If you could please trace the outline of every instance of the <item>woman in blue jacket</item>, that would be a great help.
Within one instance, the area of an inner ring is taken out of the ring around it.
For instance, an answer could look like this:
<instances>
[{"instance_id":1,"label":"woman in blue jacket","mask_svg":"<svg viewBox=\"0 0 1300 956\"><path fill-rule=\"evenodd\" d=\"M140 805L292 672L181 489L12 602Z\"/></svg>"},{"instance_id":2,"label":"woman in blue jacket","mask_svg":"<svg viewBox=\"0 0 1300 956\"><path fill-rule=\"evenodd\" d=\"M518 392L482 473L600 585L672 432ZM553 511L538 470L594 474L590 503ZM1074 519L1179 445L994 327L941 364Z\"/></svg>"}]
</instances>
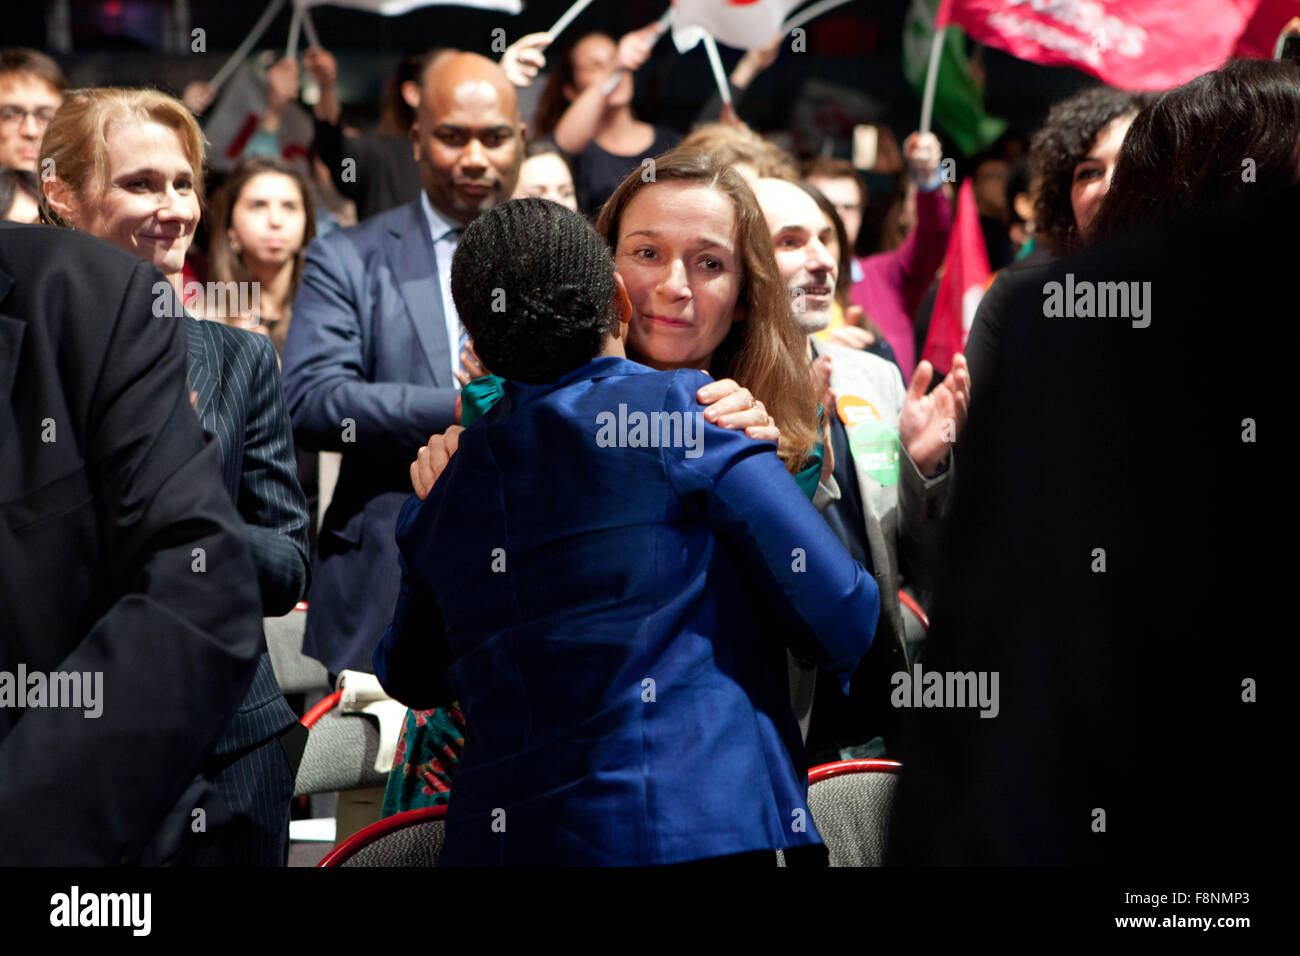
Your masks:
<instances>
[{"instance_id":1,"label":"woman in blue jacket","mask_svg":"<svg viewBox=\"0 0 1300 956\"><path fill-rule=\"evenodd\" d=\"M822 522L770 445L707 423L695 395L708 376L692 370L658 372L624 357L631 304L605 243L578 215L545 200L517 200L489 210L466 230L452 265L456 306L485 364L507 379L504 397L459 440L459 450L424 503L411 498L397 522L405 576L394 619L375 654L376 672L390 694L415 709L460 702L468 728L448 812L444 865L669 864L716 858L772 862L771 851L821 845L806 805L806 766L787 691L785 647L847 678L870 643L880 608L875 584Z\"/></svg>"}]
</instances>

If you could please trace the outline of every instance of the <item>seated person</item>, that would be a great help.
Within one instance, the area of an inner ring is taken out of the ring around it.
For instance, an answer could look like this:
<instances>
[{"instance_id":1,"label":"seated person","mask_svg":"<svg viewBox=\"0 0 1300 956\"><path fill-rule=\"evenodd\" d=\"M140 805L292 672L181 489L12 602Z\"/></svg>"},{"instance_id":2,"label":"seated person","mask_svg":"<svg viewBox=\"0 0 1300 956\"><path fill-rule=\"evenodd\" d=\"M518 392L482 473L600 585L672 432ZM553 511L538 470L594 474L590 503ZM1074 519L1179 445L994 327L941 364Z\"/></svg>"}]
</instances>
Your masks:
<instances>
[{"instance_id":1,"label":"seated person","mask_svg":"<svg viewBox=\"0 0 1300 956\"><path fill-rule=\"evenodd\" d=\"M624 357L631 305L604 241L579 216L553 203L526 198L495 207L467 227L452 265L452 295L484 365L506 378L504 397L458 439L458 451L425 500L410 498L399 517L397 537L405 571L394 619L374 655L376 674L390 695L417 709L460 701L467 732L448 809L444 865L669 864L716 858L771 865L779 847L791 863L826 859L806 804L806 762L786 683L786 649L846 677L869 646L879 613L878 588L819 518L770 444L706 422L695 394L708 377L695 370L656 371Z\"/></svg>"}]
</instances>

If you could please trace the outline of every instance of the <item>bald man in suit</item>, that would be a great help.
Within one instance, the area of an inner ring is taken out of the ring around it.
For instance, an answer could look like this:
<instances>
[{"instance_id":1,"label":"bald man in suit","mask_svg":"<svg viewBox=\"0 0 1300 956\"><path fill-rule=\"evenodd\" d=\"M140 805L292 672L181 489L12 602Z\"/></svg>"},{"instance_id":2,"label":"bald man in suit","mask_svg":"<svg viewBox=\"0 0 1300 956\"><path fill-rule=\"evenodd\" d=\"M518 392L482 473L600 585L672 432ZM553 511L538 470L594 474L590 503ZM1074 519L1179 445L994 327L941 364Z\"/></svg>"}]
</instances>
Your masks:
<instances>
[{"instance_id":1,"label":"bald man in suit","mask_svg":"<svg viewBox=\"0 0 1300 956\"><path fill-rule=\"evenodd\" d=\"M297 441L308 449L343 453L334 497L322 523L303 650L335 673L348 668L370 672L372 652L392 618L401 580L394 531L399 508L410 495L409 464L430 436L456 423L462 333L450 292L450 264L462 229L481 212L512 196L523 155L523 134L514 89L496 63L474 54L452 54L439 59L426 73L413 138L423 186L420 199L314 241L309 247L283 355L285 389Z\"/></svg>"}]
</instances>

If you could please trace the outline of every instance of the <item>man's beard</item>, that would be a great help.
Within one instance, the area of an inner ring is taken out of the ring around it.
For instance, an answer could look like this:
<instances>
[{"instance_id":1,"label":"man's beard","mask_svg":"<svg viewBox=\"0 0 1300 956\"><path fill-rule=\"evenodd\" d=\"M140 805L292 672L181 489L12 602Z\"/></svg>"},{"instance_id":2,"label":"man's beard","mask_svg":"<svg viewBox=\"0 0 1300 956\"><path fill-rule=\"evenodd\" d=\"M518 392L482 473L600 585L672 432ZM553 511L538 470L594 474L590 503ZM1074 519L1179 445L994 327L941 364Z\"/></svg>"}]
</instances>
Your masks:
<instances>
[{"instance_id":1,"label":"man's beard","mask_svg":"<svg viewBox=\"0 0 1300 956\"><path fill-rule=\"evenodd\" d=\"M812 334L826 329L831 324L831 308L821 310L802 310L792 309L792 315L797 325L804 334Z\"/></svg>"}]
</instances>

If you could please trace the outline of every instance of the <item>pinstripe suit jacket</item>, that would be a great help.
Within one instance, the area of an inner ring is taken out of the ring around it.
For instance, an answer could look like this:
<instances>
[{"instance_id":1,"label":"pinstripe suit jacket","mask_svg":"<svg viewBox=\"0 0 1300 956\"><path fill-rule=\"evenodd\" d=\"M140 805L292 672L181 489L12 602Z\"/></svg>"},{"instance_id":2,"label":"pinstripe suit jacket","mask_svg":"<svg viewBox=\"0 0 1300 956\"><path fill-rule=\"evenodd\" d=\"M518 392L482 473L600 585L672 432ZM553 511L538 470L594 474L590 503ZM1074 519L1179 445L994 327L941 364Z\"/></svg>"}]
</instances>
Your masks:
<instances>
[{"instance_id":1,"label":"pinstripe suit jacket","mask_svg":"<svg viewBox=\"0 0 1300 956\"><path fill-rule=\"evenodd\" d=\"M293 438L273 347L266 337L210 321L200 321L185 314L190 388L198 393L196 408L204 429L215 436L220 447L222 480L244 522L243 528L259 580L265 617L288 613L307 591L310 576L307 538L308 516L305 496L297 480ZM252 686L214 753L229 753L275 737L297 719L283 697L264 648Z\"/></svg>"}]
</instances>

